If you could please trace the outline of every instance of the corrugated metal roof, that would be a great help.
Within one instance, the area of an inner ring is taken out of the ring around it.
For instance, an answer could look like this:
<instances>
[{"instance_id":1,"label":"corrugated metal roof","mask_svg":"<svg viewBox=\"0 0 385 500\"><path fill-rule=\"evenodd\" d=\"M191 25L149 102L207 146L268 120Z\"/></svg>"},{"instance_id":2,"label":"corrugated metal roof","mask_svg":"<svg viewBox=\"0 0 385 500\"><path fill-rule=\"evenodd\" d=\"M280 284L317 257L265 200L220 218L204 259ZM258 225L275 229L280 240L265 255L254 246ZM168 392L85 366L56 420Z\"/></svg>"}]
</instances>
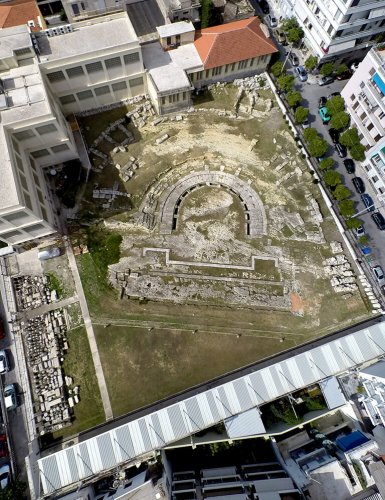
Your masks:
<instances>
[{"instance_id":1,"label":"corrugated metal roof","mask_svg":"<svg viewBox=\"0 0 385 500\"><path fill-rule=\"evenodd\" d=\"M266 430L263 423L259 412L257 408L253 408L233 417L228 418L224 423L229 437L232 438L239 438L249 436L255 436L261 434L265 434Z\"/></svg>"},{"instance_id":2,"label":"corrugated metal roof","mask_svg":"<svg viewBox=\"0 0 385 500\"><path fill-rule=\"evenodd\" d=\"M164 446L196 432L293 391L340 373L362 362L377 358L385 353L385 323L379 323L295 355L285 361L277 362L248 374L208 390L201 389L200 393L159 410L120 426L46 457L38 460L42 490L46 495L122 463Z\"/></svg>"},{"instance_id":3,"label":"corrugated metal roof","mask_svg":"<svg viewBox=\"0 0 385 500\"><path fill-rule=\"evenodd\" d=\"M326 402L329 409L333 409L342 406L346 404L346 400L343 394L340 386L338 381L336 377L330 377L323 380L319 384L324 397Z\"/></svg>"}]
</instances>

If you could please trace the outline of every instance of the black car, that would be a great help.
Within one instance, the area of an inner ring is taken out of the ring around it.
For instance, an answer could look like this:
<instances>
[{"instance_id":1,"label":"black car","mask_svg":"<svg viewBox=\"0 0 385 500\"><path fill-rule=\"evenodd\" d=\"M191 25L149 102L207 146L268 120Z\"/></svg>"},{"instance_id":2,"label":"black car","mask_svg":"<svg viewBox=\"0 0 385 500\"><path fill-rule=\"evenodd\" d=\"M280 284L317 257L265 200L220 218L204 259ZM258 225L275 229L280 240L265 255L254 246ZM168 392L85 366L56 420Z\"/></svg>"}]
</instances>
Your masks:
<instances>
[{"instance_id":1,"label":"black car","mask_svg":"<svg viewBox=\"0 0 385 500\"><path fill-rule=\"evenodd\" d=\"M325 106L327 102L327 98L325 96L321 96L319 100L319 109Z\"/></svg>"},{"instance_id":2,"label":"black car","mask_svg":"<svg viewBox=\"0 0 385 500\"><path fill-rule=\"evenodd\" d=\"M378 229L383 230L385 230L385 219L383 215L379 212L375 212L371 214L371 216L376 225L377 225Z\"/></svg>"},{"instance_id":3,"label":"black car","mask_svg":"<svg viewBox=\"0 0 385 500\"><path fill-rule=\"evenodd\" d=\"M289 59L292 65L294 66L298 66L299 64L299 59L297 55L295 53L291 52L289 56Z\"/></svg>"},{"instance_id":4,"label":"black car","mask_svg":"<svg viewBox=\"0 0 385 500\"><path fill-rule=\"evenodd\" d=\"M267 0L261 0L259 4L260 4L261 9L264 14L269 14L269 6L267 2L265 1Z\"/></svg>"},{"instance_id":5,"label":"black car","mask_svg":"<svg viewBox=\"0 0 385 500\"><path fill-rule=\"evenodd\" d=\"M333 128L330 128L329 130L329 134L334 144L338 143L340 135L339 131Z\"/></svg>"},{"instance_id":6,"label":"black car","mask_svg":"<svg viewBox=\"0 0 385 500\"><path fill-rule=\"evenodd\" d=\"M341 96L340 92L335 92L331 93L330 95L328 95L327 99L331 99L333 97Z\"/></svg>"},{"instance_id":7,"label":"black car","mask_svg":"<svg viewBox=\"0 0 385 500\"><path fill-rule=\"evenodd\" d=\"M358 194L363 194L365 191L365 185L363 181L360 177L354 177L352 180L354 186ZM374 215L373 213L372 217Z\"/></svg>"},{"instance_id":8,"label":"black car","mask_svg":"<svg viewBox=\"0 0 385 500\"><path fill-rule=\"evenodd\" d=\"M348 68L348 70L337 76L336 79L340 81L341 80L349 79L352 75L351 69L350 71Z\"/></svg>"},{"instance_id":9,"label":"black car","mask_svg":"<svg viewBox=\"0 0 385 500\"><path fill-rule=\"evenodd\" d=\"M344 160L343 161L343 162L347 172L350 174L354 174L355 172L355 164L353 160L349 158Z\"/></svg>"},{"instance_id":10,"label":"black car","mask_svg":"<svg viewBox=\"0 0 385 500\"><path fill-rule=\"evenodd\" d=\"M345 158L347 155L347 148L339 143L338 142L335 144L335 148L337 153L340 158Z\"/></svg>"}]
</instances>

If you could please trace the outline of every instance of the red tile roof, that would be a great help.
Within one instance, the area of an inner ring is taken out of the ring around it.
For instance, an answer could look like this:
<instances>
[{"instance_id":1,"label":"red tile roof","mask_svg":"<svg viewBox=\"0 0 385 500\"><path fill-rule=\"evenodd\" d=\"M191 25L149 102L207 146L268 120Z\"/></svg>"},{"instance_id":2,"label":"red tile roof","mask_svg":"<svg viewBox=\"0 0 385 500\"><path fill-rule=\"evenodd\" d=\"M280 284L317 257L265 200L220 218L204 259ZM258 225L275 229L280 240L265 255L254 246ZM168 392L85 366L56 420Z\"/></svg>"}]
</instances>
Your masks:
<instances>
[{"instance_id":1,"label":"red tile roof","mask_svg":"<svg viewBox=\"0 0 385 500\"><path fill-rule=\"evenodd\" d=\"M42 29L39 24L38 19L39 16L44 30L45 26L44 19L35 0L12 0L3 4L0 3L0 28L6 28L26 24L30 21L34 21L36 27L31 27L31 31L38 31Z\"/></svg>"},{"instance_id":2,"label":"red tile roof","mask_svg":"<svg viewBox=\"0 0 385 500\"><path fill-rule=\"evenodd\" d=\"M261 22L258 17L252 17L250 18L204 29L196 33L196 37L194 43L205 69L208 69L244 60L277 52L278 50L271 38L264 33L268 33L268 28L264 26L261 29Z\"/></svg>"}]
</instances>

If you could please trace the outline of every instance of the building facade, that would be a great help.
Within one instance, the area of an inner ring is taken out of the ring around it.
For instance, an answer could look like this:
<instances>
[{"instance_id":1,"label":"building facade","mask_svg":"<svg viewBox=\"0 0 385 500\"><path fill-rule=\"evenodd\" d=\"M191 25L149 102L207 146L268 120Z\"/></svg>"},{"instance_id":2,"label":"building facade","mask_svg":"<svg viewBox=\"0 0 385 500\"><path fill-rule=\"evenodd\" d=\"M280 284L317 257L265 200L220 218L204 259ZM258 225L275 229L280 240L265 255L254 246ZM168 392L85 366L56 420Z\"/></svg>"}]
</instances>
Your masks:
<instances>
[{"instance_id":1,"label":"building facade","mask_svg":"<svg viewBox=\"0 0 385 500\"><path fill-rule=\"evenodd\" d=\"M305 34L304 40L311 50L323 61L335 59L349 58L353 59L362 57L369 47L377 42L379 36L383 34L385 25L385 0L371 2L367 0L348 0L344 2L340 0L327 0L323 2L316 0L275 0L276 10L284 17L296 17Z\"/></svg>"},{"instance_id":2,"label":"building facade","mask_svg":"<svg viewBox=\"0 0 385 500\"><path fill-rule=\"evenodd\" d=\"M385 49L372 48L341 92L346 104L347 111L351 117L351 125L357 127L362 144L366 147L366 158L362 165L370 183L376 192L381 206L385 198Z\"/></svg>"}]
</instances>

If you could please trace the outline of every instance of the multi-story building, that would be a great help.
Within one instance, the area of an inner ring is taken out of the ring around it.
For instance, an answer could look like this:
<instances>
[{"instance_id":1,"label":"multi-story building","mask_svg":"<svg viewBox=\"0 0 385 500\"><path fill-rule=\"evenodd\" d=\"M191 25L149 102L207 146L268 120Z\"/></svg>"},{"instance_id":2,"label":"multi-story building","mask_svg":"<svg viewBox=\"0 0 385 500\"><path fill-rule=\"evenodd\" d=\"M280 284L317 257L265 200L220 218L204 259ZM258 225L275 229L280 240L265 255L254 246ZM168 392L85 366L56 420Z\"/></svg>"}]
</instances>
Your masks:
<instances>
[{"instance_id":1,"label":"multi-story building","mask_svg":"<svg viewBox=\"0 0 385 500\"><path fill-rule=\"evenodd\" d=\"M334 59L351 58L355 59L363 56L368 47L374 44L380 35L384 33L385 19L385 0L379 0L374 2L370 0L327 0L323 2L316 0L275 0L275 4L281 15L285 17L295 16L305 33L304 41L314 53L323 61Z\"/></svg>"},{"instance_id":2,"label":"multi-story building","mask_svg":"<svg viewBox=\"0 0 385 500\"><path fill-rule=\"evenodd\" d=\"M342 95L345 99L347 110L351 117L351 125L357 127L362 144L366 147L366 159L362 164L369 181L375 189L381 205L385 198L385 50L378 47L370 50L342 91Z\"/></svg>"}]
</instances>

